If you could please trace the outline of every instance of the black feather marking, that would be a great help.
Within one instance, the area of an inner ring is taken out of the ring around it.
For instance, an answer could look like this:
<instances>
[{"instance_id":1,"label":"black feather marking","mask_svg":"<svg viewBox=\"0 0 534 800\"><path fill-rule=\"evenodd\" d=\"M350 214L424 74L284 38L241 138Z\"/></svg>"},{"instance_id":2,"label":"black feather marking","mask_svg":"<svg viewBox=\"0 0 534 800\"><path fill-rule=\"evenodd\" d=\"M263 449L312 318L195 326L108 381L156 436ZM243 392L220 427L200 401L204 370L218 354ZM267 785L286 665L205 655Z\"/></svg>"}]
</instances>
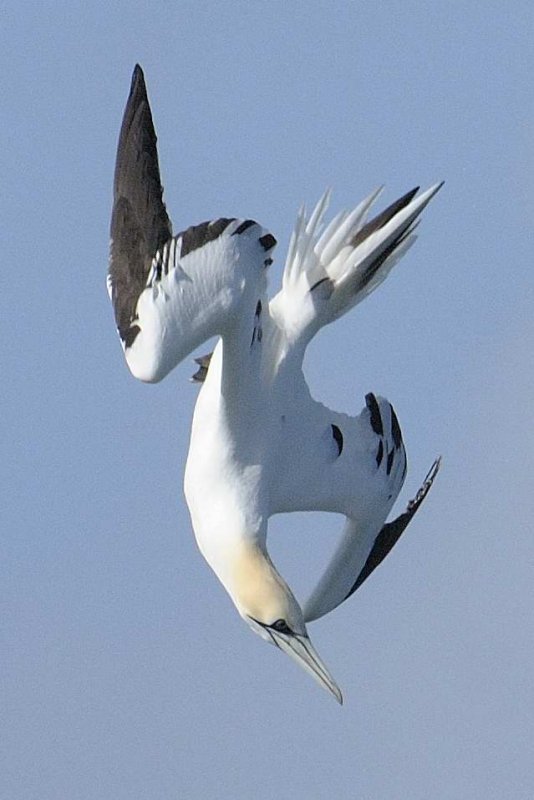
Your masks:
<instances>
[{"instance_id":1,"label":"black feather marking","mask_svg":"<svg viewBox=\"0 0 534 800\"><path fill-rule=\"evenodd\" d=\"M261 321L262 305L261 300L258 300L255 312L255 317L252 337L251 342L251 348L256 340L261 343L263 334L262 332Z\"/></svg>"},{"instance_id":2,"label":"black feather marking","mask_svg":"<svg viewBox=\"0 0 534 800\"><path fill-rule=\"evenodd\" d=\"M394 442L396 448L399 448L402 443L402 435L399 423L396 414L392 405L390 405L391 417L391 429L392 435Z\"/></svg>"},{"instance_id":3,"label":"black feather marking","mask_svg":"<svg viewBox=\"0 0 534 800\"><path fill-rule=\"evenodd\" d=\"M271 249L277 244L277 240L275 238L272 234L268 233L260 237L259 241L265 251L267 251Z\"/></svg>"},{"instance_id":4,"label":"black feather marking","mask_svg":"<svg viewBox=\"0 0 534 800\"><path fill-rule=\"evenodd\" d=\"M365 397L365 401L370 413L370 420L373 431L378 435L382 436L384 431L379 406L375 396L373 393L368 393Z\"/></svg>"},{"instance_id":5,"label":"black feather marking","mask_svg":"<svg viewBox=\"0 0 534 800\"><path fill-rule=\"evenodd\" d=\"M232 234L232 236L241 234L247 230L250 227L257 224L254 220L249 219L244 221L238 226L238 227Z\"/></svg>"},{"instance_id":6,"label":"black feather marking","mask_svg":"<svg viewBox=\"0 0 534 800\"><path fill-rule=\"evenodd\" d=\"M378 272L386 260L391 257L394 253L412 232L418 223L417 218L422 212L426 204L425 203L401 225L393 235L393 239L387 237L388 244L378 248L378 254L373 257L362 271L357 283L353 288L354 294L358 294L368 285ZM380 214L361 228L351 241L351 245L355 247L389 222L412 201L418 191L418 187L406 194L392 204Z\"/></svg>"},{"instance_id":7,"label":"black feather marking","mask_svg":"<svg viewBox=\"0 0 534 800\"><path fill-rule=\"evenodd\" d=\"M363 568L354 584L344 599L348 599L362 584L384 559L394 546L419 508L428 493L439 470L442 458L438 458L433 464L417 494L408 504L406 511L394 520L384 524L376 539Z\"/></svg>"},{"instance_id":8,"label":"black feather marking","mask_svg":"<svg viewBox=\"0 0 534 800\"><path fill-rule=\"evenodd\" d=\"M141 329L138 325L134 324L130 324L126 329L121 332L120 328L118 329L122 340L124 341L125 348L128 348L132 346L138 334L140 333Z\"/></svg>"},{"instance_id":9,"label":"black feather marking","mask_svg":"<svg viewBox=\"0 0 534 800\"><path fill-rule=\"evenodd\" d=\"M341 454L343 449L343 437L342 433L340 429L337 425L333 424L331 426L332 430L332 434L338 448L338 458Z\"/></svg>"},{"instance_id":10,"label":"black feather marking","mask_svg":"<svg viewBox=\"0 0 534 800\"><path fill-rule=\"evenodd\" d=\"M419 187L415 187L414 189L408 192L389 206L383 211L363 226L352 239L350 243L353 247L356 247L373 233L383 227L400 211L408 205L418 192Z\"/></svg>"},{"instance_id":11,"label":"black feather marking","mask_svg":"<svg viewBox=\"0 0 534 800\"><path fill-rule=\"evenodd\" d=\"M333 285L333 283L329 277L324 277L316 282L310 289L310 292L313 292L315 290L324 283L328 281L329 282Z\"/></svg>"},{"instance_id":12,"label":"black feather marking","mask_svg":"<svg viewBox=\"0 0 534 800\"><path fill-rule=\"evenodd\" d=\"M393 464L395 452L395 449L393 449L388 453L386 471L388 476L391 472L391 471Z\"/></svg>"},{"instance_id":13,"label":"black feather marking","mask_svg":"<svg viewBox=\"0 0 534 800\"><path fill-rule=\"evenodd\" d=\"M376 458L377 468L379 467L382 461L384 449L382 440L380 440L379 443L377 451Z\"/></svg>"},{"instance_id":14,"label":"black feather marking","mask_svg":"<svg viewBox=\"0 0 534 800\"><path fill-rule=\"evenodd\" d=\"M384 263L395 251L410 234L416 225L409 224L400 230L397 237L370 263L362 274L357 284L354 288L354 293L357 294L365 287L376 274L380 268Z\"/></svg>"},{"instance_id":15,"label":"black feather marking","mask_svg":"<svg viewBox=\"0 0 534 800\"><path fill-rule=\"evenodd\" d=\"M236 218L220 218L213 221L206 221L198 225L190 227L180 234L182 240L180 256L183 258L191 252L218 238Z\"/></svg>"}]
</instances>

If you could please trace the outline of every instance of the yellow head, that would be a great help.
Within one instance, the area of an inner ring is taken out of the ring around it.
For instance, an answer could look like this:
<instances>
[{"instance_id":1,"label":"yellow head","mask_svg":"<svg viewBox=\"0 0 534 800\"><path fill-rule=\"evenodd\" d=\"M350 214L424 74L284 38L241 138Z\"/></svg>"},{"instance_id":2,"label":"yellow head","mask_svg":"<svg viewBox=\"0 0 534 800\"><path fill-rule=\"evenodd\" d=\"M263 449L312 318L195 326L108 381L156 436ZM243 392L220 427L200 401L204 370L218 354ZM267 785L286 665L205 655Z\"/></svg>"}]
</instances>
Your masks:
<instances>
[{"instance_id":1,"label":"yellow head","mask_svg":"<svg viewBox=\"0 0 534 800\"><path fill-rule=\"evenodd\" d=\"M275 568L266 552L258 544L250 542L242 545L235 554L229 579L225 584L240 614L252 629L256 633L288 654L308 672L342 704L341 692L309 640L302 611L292 592Z\"/></svg>"}]
</instances>

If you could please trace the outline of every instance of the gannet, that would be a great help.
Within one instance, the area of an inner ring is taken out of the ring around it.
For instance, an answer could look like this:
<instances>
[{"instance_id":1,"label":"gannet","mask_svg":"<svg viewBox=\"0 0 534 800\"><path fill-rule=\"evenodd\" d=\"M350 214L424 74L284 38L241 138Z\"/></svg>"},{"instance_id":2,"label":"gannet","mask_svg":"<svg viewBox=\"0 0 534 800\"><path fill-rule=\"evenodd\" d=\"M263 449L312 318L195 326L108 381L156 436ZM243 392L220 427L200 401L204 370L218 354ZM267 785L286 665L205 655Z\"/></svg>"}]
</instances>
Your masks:
<instances>
[{"instance_id":1,"label":"gannet","mask_svg":"<svg viewBox=\"0 0 534 800\"><path fill-rule=\"evenodd\" d=\"M212 355L199 358L195 381L202 383L195 409L185 473L185 494L198 547L252 630L293 658L342 704L342 693L310 641L307 624L333 610L353 594L392 549L430 489L440 464L437 458L408 509L392 522L386 520L405 480L407 461L400 425L391 403L369 391L362 412L354 417L331 410L311 397L302 369L306 347L319 329L341 317L370 294L415 241L414 230L420 214L442 185L437 184L420 194L414 188L368 222L367 213L381 190L374 191L350 212L341 211L326 225L324 219L331 195L327 191L310 214L302 207L291 238L280 291L269 301L266 280L276 242L274 236L252 219L225 217L195 225L174 235L164 201L153 121L142 70L136 65L119 137L114 183L108 288L126 361L133 376L147 383L157 382L208 339L219 337ZM302 607L270 558L267 547L267 522L273 514L307 510L335 512L346 517L341 539L324 574L307 602Z\"/></svg>"}]
</instances>

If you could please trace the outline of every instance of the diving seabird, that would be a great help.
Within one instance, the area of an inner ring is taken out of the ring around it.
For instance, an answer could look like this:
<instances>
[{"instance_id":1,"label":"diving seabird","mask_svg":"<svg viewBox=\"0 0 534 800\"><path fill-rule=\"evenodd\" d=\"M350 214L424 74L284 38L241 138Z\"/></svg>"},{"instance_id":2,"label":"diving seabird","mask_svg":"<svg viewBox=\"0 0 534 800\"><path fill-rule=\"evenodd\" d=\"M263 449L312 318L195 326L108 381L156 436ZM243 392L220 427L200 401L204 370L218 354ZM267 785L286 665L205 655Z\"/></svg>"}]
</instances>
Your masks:
<instances>
[{"instance_id":1,"label":"diving seabird","mask_svg":"<svg viewBox=\"0 0 534 800\"><path fill-rule=\"evenodd\" d=\"M415 240L414 230L420 214L442 185L437 184L420 194L414 188L368 222L367 213L381 190L374 191L351 212L340 212L326 225L324 219L330 197L327 191L310 214L300 210L290 243L280 291L269 301L266 280L276 242L274 236L253 220L225 217L195 225L175 235L163 200L154 127L142 69L136 66L121 128L115 172L108 288L126 361L133 376L145 382L157 382L210 337L219 336L214 352L197 360L199 368L193 379L202 384L194 414L185 478L185 493L198 546L232 599L241 616L256 633L291 656L342 703L342 693L310 642L306 625L331 611L354 593L391 550L427 494L440 466L437 458L407 511L391 522L386 521L405 479L407 462L400 426L392 405L384 398L368 392L362 412L354 417L331 410L311 397L301 368L306 347L318 330L342 316L374 290ZM302 608L267 553L267 520L275 513L312 510L338 512L346 518L340 542L318 585Z\"/></svg>"}]
</instances>

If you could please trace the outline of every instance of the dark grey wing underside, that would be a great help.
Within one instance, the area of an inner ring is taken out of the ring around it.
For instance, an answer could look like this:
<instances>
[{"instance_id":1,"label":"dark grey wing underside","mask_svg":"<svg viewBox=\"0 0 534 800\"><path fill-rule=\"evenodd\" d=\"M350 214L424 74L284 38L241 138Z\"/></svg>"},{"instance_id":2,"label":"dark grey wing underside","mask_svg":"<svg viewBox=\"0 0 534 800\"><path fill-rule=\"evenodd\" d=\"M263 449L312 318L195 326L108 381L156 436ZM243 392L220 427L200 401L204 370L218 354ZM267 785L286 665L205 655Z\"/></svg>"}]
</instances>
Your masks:
<instances>
[{"instance_id":1,"label":"dark grey wing underside","mask_svg":"<svg viewBox=\"0 0 534 800\"><path fill-rule=\"evenodd\" d=\"M109 277L116 322L120 336L126 347L130 347L140 330L134 323L138 298L145 287L154 256L172 236L172 226L162 199L163 191L158 163L157 142L142 69L136 65L120 131L114 181Z\"/></svg>"},{"instance_id":2,"label":"dark grey wing underside","mask_svg":"<svg viewBox=\"0 0 534 800\"><path fill-rule=\"evenodd\" d=\"M394 520L384 524L363 567L354 584L346 596L345 600L349 598L363 583L385 558L397 542L419 508L428 493L439 470L442 458L438 458L433 464L415 497L408 504L406 511Z\"/></svg>"}]
</instances>

